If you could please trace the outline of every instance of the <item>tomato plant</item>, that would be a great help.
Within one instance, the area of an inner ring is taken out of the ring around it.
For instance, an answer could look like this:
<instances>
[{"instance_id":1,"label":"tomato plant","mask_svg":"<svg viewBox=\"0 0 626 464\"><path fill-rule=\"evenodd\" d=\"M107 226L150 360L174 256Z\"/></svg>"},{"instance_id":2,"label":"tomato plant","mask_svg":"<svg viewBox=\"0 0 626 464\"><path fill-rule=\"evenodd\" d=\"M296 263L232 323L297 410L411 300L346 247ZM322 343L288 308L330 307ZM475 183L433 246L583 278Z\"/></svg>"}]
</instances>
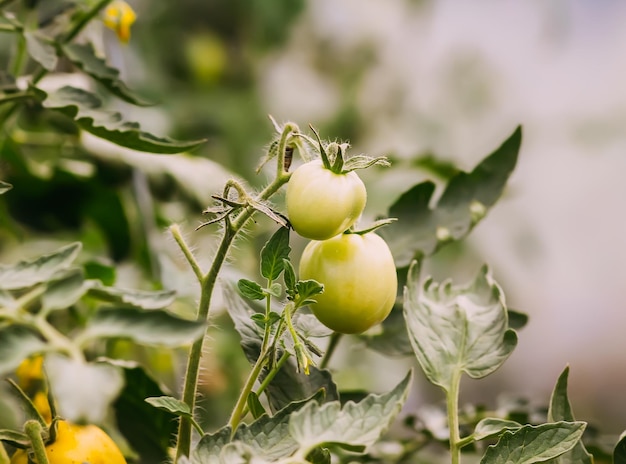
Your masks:
<instances>
[{"instance_id":1,"label":"tomato plant","mask_svg":"<svg viewBox=\"0 0 626 464\"><path fill-rule=\"evenodd\" d=\"M310 242L304 250L300 263L300 276L305 279L313 279L325 285L323 293L315 297L316 302L310 306L317 318L325 325L336 332L345 333L360 333L383 321L387 317L395 302L397 290L396 269L391 252L383 239L371 231L365 234L342 234L328 240Z\"/></svg>"}]
</instances>

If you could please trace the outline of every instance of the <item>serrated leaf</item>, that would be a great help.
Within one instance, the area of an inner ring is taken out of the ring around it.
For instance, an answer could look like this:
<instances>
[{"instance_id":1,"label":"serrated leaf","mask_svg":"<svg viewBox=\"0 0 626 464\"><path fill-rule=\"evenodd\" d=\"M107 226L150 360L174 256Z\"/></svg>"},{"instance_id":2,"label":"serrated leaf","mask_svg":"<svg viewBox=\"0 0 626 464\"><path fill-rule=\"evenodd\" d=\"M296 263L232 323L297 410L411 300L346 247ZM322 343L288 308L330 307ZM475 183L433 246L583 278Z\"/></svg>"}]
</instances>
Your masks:
<instances>
[{"instance_id":1,"label":"serrated leaf","mask_svg":"<svg viewBox=\"0 0 626 464\"><path fill-rule=\"evenodd\" d=\"M113 94L125 101L140 106L148 106L152 104L137 95L127 87L125 83L120 79L120 74L118 70L107 65L105 60L97 56L92 44L69 43L63 44L60 48L62 52L71 62L100 83Z\"/></svg>"},{"instance_id":2,"label":"serrated leaf","mask_svg":"<svg viewBox=\"0 0 626 464\"><path fill-rule=\"evenodd\" d=\"M567 366L559 377L552 393L547 417L549 422L564 421L574 422L575 420L567 392L568 384L569 366ZM551 461L555 464L593 464L593 458L587 451L581 439L571 450Z\"/></svg>"},{"instance_id":3,"label":"serrated leaf","mask_svg":"<svg viewBox=\"0 0 626 464\"><path fill-rule=\"evenodd\" d=\"M156 408L166 411L178 416L192 417L192 413L190 408L187 404L182 401L170 396L160 396L158 397L151 397L145 398L145 402Z\"/></svg>"},{"instance_id":4,"label":"serrated leaf","mask_svg":"<svg viewBox=\"0 0 626 464\"><path fill-rule=\"evenodd\" d=\"M173 303L176 296L176 292L172 290L149 291L111 287L105 286L95 282L88 290L89 295L100 300L118 305L127 305L148 310L159 309L165 308Z\"/></svg>"},{"instance_id":5,"label":"serrated leaf","mask_svg":"<svg viewBox=\"0 0 626 464\"><path fill-rule=\"evenodd\" d=\"M358 403L348 402L342 407L339 402L327 403L321 406L316 403L310 403L298 411L292 414L289 423L289 429L292 436L298 443L301 450L309 452L318 447L333 444L351 451L362 452L377 441L400 411L406 400L412 376L410 372L392 391L382 395L370 394L362 401Z\"/></svg>"},{"instance_id":6,"label":"serrated leaf","mask_svg":"<svg viewBox=\"0 0 626 464\"><path fill-rule=\"evenodd\" d=\"M72 268L64 271L55 276L53 280L49 282L46 290L41 298L42 310L49 311L68 308L78 301L87 291L88 285L85 281L82 269L78 268Z\"/></svg>"},{"instance_id":7,"label":"serrated leaf","mask_svg":"<svg viewBox=\"0 0 626 464\"><path fill-rule=\"evenodd\" d=\"M284 259L283 262L284 272L283 277L286 289L287 294L292 300L296 293L296 284L297 280L294 267L288 259Z\"/></svg>"},{"instance_id":8,"label":"serrated leaf","mask_svg":"<svg viewBox=\"0 0 626 464\"><path fill-rule=\"evenodd\" d=\"M299 280L296 285L296 290L300 300L306 300L319 294L324 291L324 285L314 280Z\"/></svg>"},{"instance_id":9,"label":"serrated leaf","mask_svg":"<svg viewBox=\"0 0 626 464\"><path fill-rule=\"evenodd\" d=\"M157 409L143 400L148 397L163 396L163 389L142 367L134 366L123 368L125 384L123 389L113 405L117 426L134 451L139 454L139 464L148 464L163 462L167 459L171 439L177 428L175 416L168 412Z\"/></svg>"},{"instance_id":10,"label":"serrated leaf","mask_svg":"<svg viewBox=\"0 0 626 464\"><path fill-rule=\"evenodd\" d=\"M258 396L255 392L251 391L247 398L247 405L251 413L256 420L265 414L267 414L263 406L260 401Z\"/></svg>"},{"instance_id":11,"label":"serrated leaf","mask_svg":"<svg viewBox=\"0 0 626 464\"><path fill-rule=\"evenodd\" d=\"M245 279L241 279L237 282L237 286L241 295L246 298L253 300L260 300L265 299L266 295L262 287L256 282Z\"/></svg>"},{"instance_id":12,"label":"serrated leaf","mask_svg":"<svg viewBox=\"0 0 626 464\"><path fill-rule=\"evenodd\" d=\"M46 369L52 394L56 398L59 414L70 422L102 423L113 402L119 395L124 385L124 377L120 368L106 363L89 363L55 354L46 355Z\"/></svg>"},{"instance_id":13,"label":"serrated leaf","mask_svg":"<svg viewBox=\"0 0 626 464\"><path fill-rule=\"evenodd\" d=\"M202 322L183 319L161 310L145 311L133 308L106 308L98 311L89 321L83 333L79 336L82 343L95 339L110 338L117 338L130 339L141 344L173 347L187 345L193 342L204 335L206 324Z\"/></svg>"},{"instance_id":14,"label":"serrated leaf","mask_svg":"<svg viewBox=\"0 0 626 464\"><path fill-rule=\"evenodd\" d=\"M14 187L10 184L2 181L0 181L0 194L3 194L12 189Z\"/></svg>"},{"instance_id":15,"label":"serrated leaf","mask_svg":"<svg viewBox=\"0 0 626 464\"><path fill-rule=\"evenodd\" d=\"M11 290L26 288L42 282L49 281L57 272L69 267L77 256L82 247L81 243L77 242L61 248L52 253L43 255L34 259L21 261L14 265L10 266L0 265L0 289Z\"/></svg>"},{"instance_id":16,"label":"serrated leaf","mask_svg":"<svg viewBox=\"0 0 626 464\"><path fill-rule=\"evenodd\" d=\"M508 328L508 317L502 291L492 277L486 265L481 269L473 282L466 286L454 286L449 282L438 284L429 279L420 287L417 276L418 264L414 262L410 269L407 283L404 294L404 314L412 346L420 365L431 382L449 391L457 377L463 372L474 378L482 378L496 370L509 356L517 344L517 337L514 331Z\"/></svg>"},{"instance_id":17,"label":"serrated leaf","mask_svg":"<svg viewBox=\"0 0 626 464\"><path fill-rule=\"evenodd\" d=\"M118 145L140 151L152 153L167 154L179 153L195 148L204 142L204 140L189 141L179 141L164 137L160 137L141 131L138 123L124 121L120 113L102 109L102 101L95 95L81 89L65 86L58 90L47 94L39 89L38 90L43 107L60 112L72 118L84 130Z\"/></svg>"},{"instance_id":18,"label":"serrated leaf","mask_svg":"<svg viewBox=\"0 0 626 464\"><path fill-rule=\"evenodd\" d=\"M398 218L398 222L381 230L380 233L390 246L397 266L402 267L407 266L415 257L431 255L447 242L461 239L481 220L500 197L517 161L522 138L521 127L518 127L502 145L478 164L470 173L457 172L450 180L436 205L431 206L435 185L429 181L418 184L402 194L390 208L388 216Z\"/></svg>"},{"instance_id":19,"label":"serrated leaf","mask_svg":"<svg viewBox=\"0 0 626 464\"><path fill-rule=\"evenodd\" d=\"M56 49L50 40L40 35L40 33L36 31L25 31L24 36L28 53L32 59L38 63L48 71L53 71L56 67L58 60Z\"/></svg>"},{"instance_id":20,"label":"serrated leaf","mask_svg":"<svg viewBox=\"0 0 626 464\"><path fill-rule=\"evenodd\" d=\"M481 460L481 464L529 464L548 461L570 450L582 436L586 425L584 422L558 422L544 424L537 426L527 425L513 432L509 431L503 433L497 444L489 447Z\"/></svg>"},{"instance_id":21,"label":"serrated leaf","mask_svg":"<svg viewBox=\"0 0 626 464\"><path fill-rule=\"evenodd\" d=\"M514 421L496 418L487 418L480 420L476 426L472 437L477 441L498 435L506 430L515 430L521 428L522 425Z\"/></svg>"},{"instance_id":22,"label":"serrated leaf","mask_svg":"<svg viewBox=\"0 0 626 464\"><path fill-rule=\"evenodd\" d=\"M623 432L620 437L614 449L613 454L613 464L626 464L626 432Z\"/></svg>"},{"instance_id":23,"label":"serrated leaf","mask_svg":"<svg viewBox=\"0 0 626 464\"><path fill-rule=\"evenodd\" d=\"M281 227L276 231L261 250L261 274L266 278L270 280L274 280L278 278L284 269L284 264L283 260L288 258L291 249L289 245L289 229L285 227Z\"/></svg>"},{"instance_id":24,"label":"serrated leaf","mask_svg":"<svg viewBox=\"0 0 626 464\"><path fill-rule=\"evenodd\" d=\"M0 376L5 375L15 370L23 360L30 356L43 352L48 346L35 331L25 326L13 324L0 329Z\"/></svg>"}]
</instances>

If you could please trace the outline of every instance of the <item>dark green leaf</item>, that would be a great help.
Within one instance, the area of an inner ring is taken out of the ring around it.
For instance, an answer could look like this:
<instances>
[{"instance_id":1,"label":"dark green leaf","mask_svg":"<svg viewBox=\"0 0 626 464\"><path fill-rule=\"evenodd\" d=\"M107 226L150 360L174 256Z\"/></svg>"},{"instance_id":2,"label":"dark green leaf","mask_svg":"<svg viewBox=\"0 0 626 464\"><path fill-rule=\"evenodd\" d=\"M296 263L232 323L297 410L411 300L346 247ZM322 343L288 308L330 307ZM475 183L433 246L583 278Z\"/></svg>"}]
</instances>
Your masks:
<instances>
[{"instance_id":1,"label":"dark green leaf","mask_svg":"<svg viewBox=\"0 0 626 464\"><path fill-rule=\"evenodd\" d=\"M50 43L50 39L41 36L39 32L35 31L25 31L24 36L26 43L28 53L33 60L37 62L48 71L53 71L56 67L58 59L55 47Z\"/></svg>"},{"instance_id":2,"label":"dark green leaf","mask_svg":"<svg viewBox=\"0 0 626 464\"><path fill-rule=\"evenodd\" d=\"M257 395L255 392L251 391L248 396L247 400L247 404L250 411L255 419L259 418L266 413L266 412Z\"/></svg>"},{"instance_id":3,"label":"dark green leaf","mask_svg":"<svg viewBox=\"0 0 626 464\"><path fill-rule=\"evenodd\" d=\"M477 165L471 173L458 172L451 179L436 205L431 208L431 201L436 186L431 182L424 182L413 187L402 195L390 208L388 216L398 218L399 222L383 229L379 232L388 242L398 266L407 266L414 257L432 255L444 243L462 238L482 219L499 198L516 164L522 138L522 128L518 127L510 137L497 149Z\"/></svg>"},{"instance_id":4,"label":"dark green leaf","mask_svg":"<svg viewBox=\"0 0 626 464\"><path fill-rule=\"evenodd\" d=\"M148 310L165 308L173 303L175 299L176 292L172 290L148 291L108 287L99 284L95 284L89 288L88 293L90 296L109 303L127 305Z\"/></svg>"},{"instance_id":5,"label":"dark green leaf","mask_svg":"<svg viewBox=\"0 0 626 464\"><path fill-rule=\"evenodd\" d=\"M0 181L0 194L3 194L12 189L14 187L10 184L2 181Z\"/></svg>"},{"instance_id":6,"label":"dark green leaf","mask_svg":"<svg viewBox=\"0 0 626 464\"><path fill-rule=\"evenodd\" d=\"M308 453L318 447L334 444L351 451L362 452L377 441L400 411L406 400L411 380L410 372L393 390L383 395L371 394L359 403L348 402L342 407L339 402L332 402L321 405L311 402L291 415L289 429L292 436L299 444L300 452L304 449Z\"/></svg>"},{"instance_id":7,"label":"dark green leaf","mask_svg":"<svg viewBox=\"0 0 626 464\"><path fill-rule=\"evenodd\" d=\"M518 330L526 326L529 318L527 314L508 308L507 309L509 324L510 329Z\"/></svg>"},{"instance_id":8,"label":"dark green leaf","mask_svg":"<svg viewBox=\"0 0 626 464\"><path fill-rule=\"evenodd\" d=\"M57 272L69 267L77 256L82 246L79 242L63 247L52 253L41 256L32 260L21 261L14 265L10 266L0 265L0 289L12 290L17 289L26 288L36 284L50 280Z\"/></svg>"},{"instance_id":9,"label":"dark green leaf","mask_svg":"<svg viewBox=\"0 0 626 464\"><path fill-rule=\"evenodd\" d=\"M297 280L294 267L288 259L283 260L284 273L283 277L286 288L286 292L290 299L294 298L297 292L296 288L296 284Z\"/></svg>"},{"instance_id":10,"label":"dark green leaf","mask_svg":"<svg viewBox=\"0 0 626 464\"><path fill-rule=\"evenodd\" d=\"M204 140L190 141L177 141L169 138L159 137L141 131L138 123L123 121L121 114L102 109L102 103L98 97L93 94L81 89L66 86L56 91L46 95L43 91L38 90L44 107L58 111L74 119L80 127L84 130L121 146L144 152L167 154L177 153L195 148L204 142Z\"/></svg>"},{"instance_id":11,"label":"dark green leaf","mask_svg":"<svg viewBox=\"0 0 626 464\"><path fill-rule=\"evenodd\" d=\"M626 431L620 436L619 440L614 449L613 456L613 464L626 464Z\"/></svg>"},{"instance_id":12,"label":"dark green leaf","mask_svg":"<svg viewBox=\"0 0 626 464\"><path fill-rule=\"evenodd\" d=\"M148 106L153 104L144 100L128 88L125 83L120 80L120 74L118 70L107 65L105 60L97 56L93 47L90 43L81 44L79 43L69 43L61 46L61 51L71 62L93 78L99 82L113 94L127 102L141 106Z\"/></svg>"},{"instance_id":13,"label":"dark green leaf","mask_svg":"<svg viewBox=\"0 0 626 464\"><path fill-rule=\"evenodd\" d=\"M13 324L0 329L0 376L5 375L15 370L23 360L32 355L43 352L48 347L36 332L25 326Z\"/></svg>"},{"instance_id":14,"label":"dark green leaf","mask_svg":"<svg viewBox=\"0 0 626 464\"><path fill-rule=\"evenodd\" d=\"M121 393L113 405L117 426L131 446L139 455L139 463L148 464L163 462L167 460L170 441L177 428L177 423L173 414L156 408L145 402L145 398L163 396L163 390L153 378L147 374L143 368L138 366L124 368L125 385Z\"/></svg>"},{"instance_id":15,"label":"dark green leaf","mask_svg":"<svg viewBox=\"0 0 626 464\"><path fill-rule=\"evenodd\" d=\"M116 277L116 270L115 266L102 263L98 261L92 260L94 261L89 261L84 264L85 276L86 279L94 280L95 279L99 280L104 286L111 286L115 283Z\"/></svg>"},{"instance_id":16,"label":"dark green leaf","mask_svg":"<svg viewBox=\"0 0 626 464\"><path fill-rule=\"evenodd\" d=\"M296 285L296 289L298 296L299 300L303 301L315 296L323 292L324 290L324 286L318 282L314 280L299 280Z\"/></svg>"},{"instance_id":17,"label":"dark green leaf","mask_svg":"<svg viewBox=\"0 0 626 464\"><path fill-rule=\"evenodd\" d=\"M586 426L585 422L558 422L544 424L537 426L527 425L515 431L505 431L495 446L490 446L481 460L481 464L530 464L550 460L570 450L581 437Z\"/></svg>"},{"instance_id":18,"label":"dark green leaf","mask_svg":"<svg viewBox=\"0 0 626 464\"><path fill-rule=\"evenodd\" d=\"M280 275L284 268L284 264L283 260L288 258L291 249L289 245L289 229L285 227L280 227L273 235L261 250L261 274L269 280L276 280Z\"/></svg>"},{"instance_id":19,"label":"dark green leaf","mask_svg":"<svg viewBox=\"0 0 626 464\"><path fill-rule=\"evenodd\" d=\"M108 363L89 363L55 354L46 355L45 362L51 391L57 401L59 414L66 419L73 422L102 423L111 406L122 390L124 383L124 376L121 369Z\"/></svg>"},{"instance_id":20,"label":"dark green leaf","mask_svg":"<svg viewBox=\"0 0 626 464\"><path fill-rule=\"evenodd\" d=\"M178 399L170 396L160 396L156 397L151 397L145 398L145 402L156 408L166 411L177 416L192 417L192 413L189 405Z\"/></svg>"},{"instance_id":21,"label":"dark green leaf","mask_svg":"<svg viewBox=\"0 0 626 464\"><path fill-rule=\"evenodd\" d=\"M473 378L481 378L495 371L511 354L517 343L516 333L509 328L507 311L501 289L493 279L487 267L483 267L472 283L466 286L453 286L449 281L439 284L428 278L421 288L417 276L418 265L414 262L410 269L407 283L404 294L404 313L411 343L416 356L426 375L431 382L449 391L455 380L463 371Z\"/></svg>"},{"instance_id":22,"label":"dark green leaf","mask_svg":"<svg viewBox=\"0 0 626 464\"><path fill-rule=\"evenodd\" d=\"M572 422L575 420L567 392L568 384L569 366L564 369L559 377L552 393L547 417L549 422L564 421ZM587 451L581 440L579 440L572 449L552 461L555 464L593 464L593 458Z\"/></svg>"},{"instance_id":23,"label":"dark green leaf","mask_svg":"<svg viewBox=\"0 0 626 464\"><path fill-rule=\"evenodd\" d=\"M50 281L45 292L41 297L42 309L48 311L68 308L78 301L86 292L88 286L84 279L83 271L79 268L73 268L61 272L54 276L54 280Z\"/></svg>"},{"instance_id":24,"label":"dark green leaf","mask_svg":"<svg viewBox=\"0 0 626 464\"><path fill-rule=\"evenodd\" d=\"M237 284L239 291L243 297L253 300L260 300L265 299L266 295L262 287L258 283L245 279L240 279Z\"/></svg>"},{"instance_id":25,"label":"dark green leaf","mask_svg":"<svg viewBox=\"0 0 626 464\"><path fill-rule=\"evenodd\" d=\"M130 339L141 344L166 346L173 347L190 344L204 335L206 323L183 319L161 310L144 311L133 308L107 308L100 310L90 319L86 328L80 336L81 343L90 340L104 338L119 338Z\"/></svg>"}]
</instances>

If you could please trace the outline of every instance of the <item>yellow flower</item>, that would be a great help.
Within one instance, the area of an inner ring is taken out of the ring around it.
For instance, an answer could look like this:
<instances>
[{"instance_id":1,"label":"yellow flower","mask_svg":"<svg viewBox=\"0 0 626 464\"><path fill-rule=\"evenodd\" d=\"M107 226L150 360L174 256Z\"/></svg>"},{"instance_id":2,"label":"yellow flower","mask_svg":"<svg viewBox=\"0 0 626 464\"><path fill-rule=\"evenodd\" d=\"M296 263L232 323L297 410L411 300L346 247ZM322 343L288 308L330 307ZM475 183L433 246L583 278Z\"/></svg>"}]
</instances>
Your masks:
<instances>
[{"instance_id":1,"label":"yellow flower","mask_svg":"<svg viewBox=\"0 0 626 464\"><path fill-rule=\"evenodd\" d=\"M108 5L104 13L104 24L115 32L119 39L124 43L128 43L130 36L130 28L136 19L136 15L133 9L123 0L116 0Z\"/></svg>"}]
</instances>

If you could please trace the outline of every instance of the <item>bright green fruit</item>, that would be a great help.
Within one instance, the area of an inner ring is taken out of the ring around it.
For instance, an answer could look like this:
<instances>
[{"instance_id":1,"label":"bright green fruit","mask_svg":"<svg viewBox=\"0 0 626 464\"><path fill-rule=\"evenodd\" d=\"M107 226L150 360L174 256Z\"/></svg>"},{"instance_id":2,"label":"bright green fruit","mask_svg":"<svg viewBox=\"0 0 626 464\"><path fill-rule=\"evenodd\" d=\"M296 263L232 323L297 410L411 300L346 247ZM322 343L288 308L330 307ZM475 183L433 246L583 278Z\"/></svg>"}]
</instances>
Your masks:
<instances>
[{"instance_id":1,"label":"bright green fruit","mask_svg":"<svg viewBox=\"0 0 626 464\"><path fill-rule=\"evenodd\" d=\"M342 233L354 224L363 211L366 203L367 194L364 184L354 171L338 174L324 167L321 160L314 160L299 167L292 175L287 185L286 198L287 211L290 223L296 232L304 237L316 240L325 240Z\"/></svg>"},{"instance_id":2,"label":"bright green fruit","mask_svg":"<svg viewBox=\"0 0 626 464\"><path fill-rule=\"evenodd\" d=\"M306 247L301 258L299 271L301 279L314 279L324 285L324 293L313 298L318 301L310 307L318 319L329 328L339 333L360 333L381 322L388 316L394 304L397 292L397 279L395 265L390 251L384 240L373 232L364 235L352 234L343 234L324 241L312 241Z\"/></svg>"}]
</instances>

